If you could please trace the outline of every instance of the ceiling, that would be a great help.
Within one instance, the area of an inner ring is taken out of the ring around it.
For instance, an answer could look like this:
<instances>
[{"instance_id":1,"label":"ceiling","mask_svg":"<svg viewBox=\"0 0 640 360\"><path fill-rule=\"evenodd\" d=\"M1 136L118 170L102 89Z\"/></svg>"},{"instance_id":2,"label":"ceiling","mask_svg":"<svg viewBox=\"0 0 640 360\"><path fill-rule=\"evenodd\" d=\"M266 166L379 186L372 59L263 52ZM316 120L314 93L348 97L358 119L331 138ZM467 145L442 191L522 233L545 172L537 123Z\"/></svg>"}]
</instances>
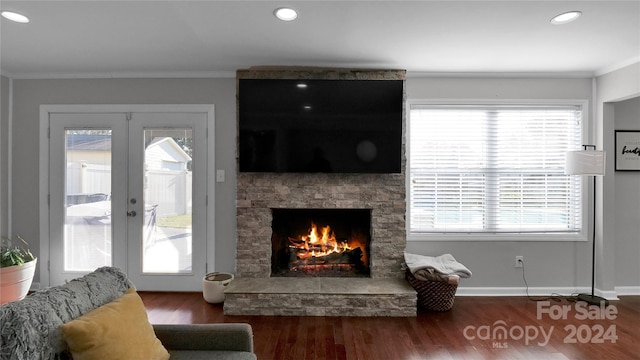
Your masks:
<instances>
[{"instance_id":1,"label":"ceiling","mask_svg":"<svg viewBox=\"0 0 640 360\"><path fill-rule=\"evenodd\" d=\"M0 1L0 9L20 12L30 17L29 24L14 23L2 18L0 30L0 69L3 75L15 78L179 76L233 77L237 69L268 65L406 69L409 74L496 74L577 74L592 76L640 61L640 1L477 1L288 1L212 1L98 1L23 0L19 1ZM295 22L282 22L273 16L274 9L284 5L294 7L301 14ZM550 25L551 17L570 10L580 10L583 14L577 21L563 25Z\"/></svg>"}]
</instances>

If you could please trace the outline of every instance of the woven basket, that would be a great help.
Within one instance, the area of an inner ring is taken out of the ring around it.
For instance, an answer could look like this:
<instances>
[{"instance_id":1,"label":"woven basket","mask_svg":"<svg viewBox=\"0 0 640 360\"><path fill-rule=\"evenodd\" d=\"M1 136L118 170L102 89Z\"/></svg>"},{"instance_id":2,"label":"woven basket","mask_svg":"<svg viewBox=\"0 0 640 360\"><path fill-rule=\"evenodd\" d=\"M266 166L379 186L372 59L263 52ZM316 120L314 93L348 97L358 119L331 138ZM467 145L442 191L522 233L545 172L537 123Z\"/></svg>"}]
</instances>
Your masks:
<instances>
[{"instance_id":1,"label":"woven basket","mask_svg":"<svg viewBox=\"0 0 640 360\"><path fill-rule=\"evenodd\" d=\"M406 278L410 284L417 292L418 307L433 311L447 311L451 309L453 305L457 288L457 284L450 284L446 282L432 281L425 281L416 279L408 268L406 271Z\"/></svg>"}]
</instances>

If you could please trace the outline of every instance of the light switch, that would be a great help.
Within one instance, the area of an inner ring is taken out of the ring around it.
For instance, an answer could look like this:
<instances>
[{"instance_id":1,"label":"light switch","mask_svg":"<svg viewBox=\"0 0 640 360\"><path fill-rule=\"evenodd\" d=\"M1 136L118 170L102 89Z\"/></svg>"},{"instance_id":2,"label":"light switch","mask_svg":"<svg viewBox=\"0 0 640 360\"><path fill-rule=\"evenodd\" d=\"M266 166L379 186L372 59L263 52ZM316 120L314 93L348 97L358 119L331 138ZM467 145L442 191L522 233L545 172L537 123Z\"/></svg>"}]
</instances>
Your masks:
<instances>
[{"instance_id":1,"label":"light switch","mask_svg":"<svg viewBox=\"0 0 640 360\"><path fill-rule=\"evenodd\" d=\"M225 180L225 170L216 170L216 182L224 182Z\"/></svg>"}]
</instances>

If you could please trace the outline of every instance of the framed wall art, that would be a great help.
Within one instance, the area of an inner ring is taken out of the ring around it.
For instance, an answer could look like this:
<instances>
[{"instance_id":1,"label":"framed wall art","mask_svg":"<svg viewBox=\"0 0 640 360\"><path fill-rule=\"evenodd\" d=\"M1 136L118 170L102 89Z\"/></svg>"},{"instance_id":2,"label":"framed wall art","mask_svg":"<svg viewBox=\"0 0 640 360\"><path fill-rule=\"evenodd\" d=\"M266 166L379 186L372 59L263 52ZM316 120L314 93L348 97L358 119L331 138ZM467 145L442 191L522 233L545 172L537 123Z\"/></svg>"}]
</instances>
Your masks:
<instances>
[{"instance_id":1,"label":"framed wall art","mask_svg":"<svg viewBox=\"0 0 640 360\"><path fill-rule=\"evenodd\" d=\"M640 171L640 131L632 130L615 130L615 171Z\"/></svg>"}]
</instances>

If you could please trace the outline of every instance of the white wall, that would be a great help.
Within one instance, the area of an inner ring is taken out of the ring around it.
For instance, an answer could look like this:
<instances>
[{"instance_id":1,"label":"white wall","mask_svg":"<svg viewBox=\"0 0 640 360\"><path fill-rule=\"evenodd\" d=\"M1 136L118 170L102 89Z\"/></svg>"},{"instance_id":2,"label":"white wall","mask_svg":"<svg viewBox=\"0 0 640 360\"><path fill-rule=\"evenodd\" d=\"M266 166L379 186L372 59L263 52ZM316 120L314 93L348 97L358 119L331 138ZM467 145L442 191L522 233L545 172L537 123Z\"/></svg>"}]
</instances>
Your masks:
<instances>
[{"instance_id":1,"label":"white wall","mask_svg":"<svg viewBox=\"0 0 640 360\"><path fill-rule=\"evenodd\" d=\"M615 235L615 281L615 286L640 286L640 172L615 172L614 188L615 194L614 226L616 230ZM633 130L640 131L640 96L629 100L619 102L614 105L616 130ZM614 161L613 152L609 157L609 161Z\"/></svg>"},{"instance_id":2,"label":"white wall","mask_svg":"<svg viewBox=\"0 0 640 360\"><path fill-rule=\"evenodd\" d=\"M216 168L226 170L226 183L216 183L216 271L234 272L235 265L236 234L235 203L236 173L235 149L236 145L236 124L235 79L89 79L67 80L25 80L15 79L14 85L13 150L13 179L20 179L13 182L13 231L29 239L37 252L39 247L38 218L38 137L39 105L44 104L169 104L188 103L192 104L211 103L216 105ZM444 242L409 242L407 251L433 255L451 253L473 271L473 277L462 281L461 290L475 288L510 288L521 292L524 287L521 270L514 267L515 255L524 255L526 276L529 286L545 289L583 289L590 286L590 243L581 242ZM585 99L591 102L594 82L590 79L578 79L436 78L408 78L407 83L407 99ZM636 269L631 267L624 275L624 284L634 283L627 273ZM611 88L616 88L613 78Z\"/></svg>"},{"instance_id":3,"label":"white wall","mask_svg":"<svg viewBox=\"0 0 640 360\"><path fill-rule=\"evenodd\" d=\"M234 268L236 231L235 226L235 163L236 133L235 79L88 79L66 80L26 80L14 79L13 146L13 179L20 179L13 182L13 204L12 208L13 224L13 232L20 234L29 241L35 254L39 255L39 240L44 234L39 234L38 223L39 200L38 196L39 108L41 104L215 104L215 140L216 168L226 170L226 182L217 184L213 178L209 180L215 183L216 192L215 196L216 232L215 262L217 271L232 272ZM40 281L37 271L35 282Z\"/></svg>"},{"instance_id":4,"label":"white wall","mask_svg":"<svg viewBox=\"0 0 640 360\"><path fill-rule=\"evenodd\" d=\"M9 150L8 146L9 142L9 124L10 80L4 76L0 76L0 236L4 237L9 236L8 231L8 227L9 211L8 207L9 197L8 188L9 180L8 176L9 172L8 165L9 167Z\"/></svg>"},{"instance_id":5,"label":"white wall","mask_svg":"<svg viewBox=\"0 0 640 360\"><path fill-rule=\"evenodd\" d=\"M450 253L459 261L466 265L473 273L471 279L462 279L460 291L465 287L509 287L516 293L521 293L524 286L522 269L515 269L515 255L524 256L526 281L530 287L576 289L590 284L590 248L587 242L550 242L496 241L492 242L410 241L406 251L426 255L436 255ZM475 78L412 78L407 81L407 99L529 99L582 99L592 101L592 79L518 79L496 78L491 79Z\"/></svg>"},{"instance_id":6,"label":"white wall","mask_svg":"<svg viewBox=\"0 0 640 360\"><path fill-rule=\"evenodd\" d=\"M610 161L614 152L614 131L620 125L616 123L616 103L640 96L640 63L634 64L596 78L596 92L597 96L596 105L597 145L607 151L609 159L606 165L606 174L602 179L599 194L598 202L602 204L597 215L598 220L596 225L600 229L597 233L597 266L596 287L608 291L624 286L629 286L626 278L622 284L617 282L617 266L624 266L616 256L619 251L629 251L633 253L633 244L617 236L627 230L617 228L616 215L617 211L635 211L635 222L640 224L640 212L633 208L620 208L615 197L625 193L638 195L637 187L630 184L631 188L618 187L616 182L622 174L614 171L614 162ZM636 274L636 282L628 293L640 293L640 275ZM635 238L630 239L631 242L639 242L637 232ZM639 262L636 257L635 263Z\"/></svg>"}]
</instances>

